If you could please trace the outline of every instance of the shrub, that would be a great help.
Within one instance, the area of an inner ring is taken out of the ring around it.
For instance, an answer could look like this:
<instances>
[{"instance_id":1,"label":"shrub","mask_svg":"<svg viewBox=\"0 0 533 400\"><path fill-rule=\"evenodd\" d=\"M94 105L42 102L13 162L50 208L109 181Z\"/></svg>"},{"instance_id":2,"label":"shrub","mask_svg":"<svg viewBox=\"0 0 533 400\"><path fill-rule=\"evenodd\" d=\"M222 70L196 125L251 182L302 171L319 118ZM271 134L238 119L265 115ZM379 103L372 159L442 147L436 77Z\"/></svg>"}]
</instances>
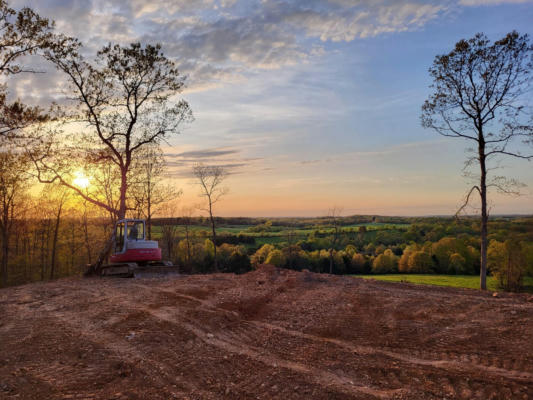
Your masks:
<instances>
[{"instance_id":1,"label":"shrub","mask_svg":"<svg viewBox=\"0 0 533 400\"><path fill-rule=\"evenodd\" d=\"M257 265L265 263L269 253L275 249L273 245L269 244L265 244L260 248L259 248L251 258L251 262L253 267L256 267Z\"/></svg>"},{"instance_id":2,"label":"shrub","mask_svg":"<svg viewBox=\"0 0 533 400\"><path fill-rule=\"evenodd\" d=\"M284 267L286 263L286 259L282 252L279 250L275 249L271 251L270 251L267 258L266 259L266 264L271 264L277 267Z\"/></svg>"}]
</instances>

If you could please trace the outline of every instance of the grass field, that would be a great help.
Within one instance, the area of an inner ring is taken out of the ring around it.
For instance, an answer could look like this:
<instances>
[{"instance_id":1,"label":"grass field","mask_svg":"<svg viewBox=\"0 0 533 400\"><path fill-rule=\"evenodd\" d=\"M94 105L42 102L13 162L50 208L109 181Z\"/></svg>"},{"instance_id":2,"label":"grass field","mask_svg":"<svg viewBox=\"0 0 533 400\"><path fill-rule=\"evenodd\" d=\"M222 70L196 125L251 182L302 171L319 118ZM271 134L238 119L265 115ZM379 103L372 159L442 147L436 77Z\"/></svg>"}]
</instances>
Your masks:
<instances>
[{"instance_id":1,"label":"grass field","mask_svg":"<svg viewBox=\"0 0 533 400\"><path fill-rule=\"evenodd\" d=\"M331 233L335 229L331 227L316 226L312 226L301 228L292 228L287 226L275 227L280 229L269 232L251 232L247 230L253 225L221 225L216 228L217 234L221 235L228 234L243 234L249 236L253 236L257 238L265 238L264 243L277 243L283 240L277 238L285 238L290 230L297 238L304 238L317 230L322 233ZM370 223L369 223L364 224L355 224L342 226L342 229L345 233L352 230L356 230L361 226L366 226L367 230L367 235L374 236L379 230L389 230L407 228L409 224ZM192 225L188 228L196 234L203 232L209 236L211 227L203 225ZM152 235L157 239L161 237L162 226L153 225L152 230ZM184 230L184 226L179 226L180 231Z\"/></svg>"},{"instance_id":2,"label":"grass field","mask_svg":"<svg viewBox=\"0 0 533 400\"><path fill-rule=\"evenodd\" d=\"M457 287L462 288L479 289L479 276L463 275L446 275L412 274L387 274L385 275L354 275L352 276L368 279L373 279L394 282L405 282L418 284ZM487 289L493 291L500 291L496 279L489 276L487 279ZM533 293L533 277L524 277L524 287L525 291Z\"/></svg>"}]
</instances>

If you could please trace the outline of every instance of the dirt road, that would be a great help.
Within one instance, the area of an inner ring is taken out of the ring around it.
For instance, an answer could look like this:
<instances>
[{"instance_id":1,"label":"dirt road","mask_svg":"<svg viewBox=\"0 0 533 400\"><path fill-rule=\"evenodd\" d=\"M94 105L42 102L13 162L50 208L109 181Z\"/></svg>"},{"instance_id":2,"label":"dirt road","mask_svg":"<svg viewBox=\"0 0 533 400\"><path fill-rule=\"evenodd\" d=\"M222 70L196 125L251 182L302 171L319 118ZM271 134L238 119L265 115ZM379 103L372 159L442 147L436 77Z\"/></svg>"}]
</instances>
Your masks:
<instances>
[{"instance_id":1,"label":"dirt road","mask_svg":"<svg viewBox=\"0 0 533 400\"><path fill-rule=\"evenodd\" d=\"M222 274L154 279L67 279L0 290L0 399L412 399L533 399L533 303L528 295L505 295L495 298L489 293L455 289L398 284L279 270L266 266L258 271L240 276Z\"/></svg>"}]
</instances>

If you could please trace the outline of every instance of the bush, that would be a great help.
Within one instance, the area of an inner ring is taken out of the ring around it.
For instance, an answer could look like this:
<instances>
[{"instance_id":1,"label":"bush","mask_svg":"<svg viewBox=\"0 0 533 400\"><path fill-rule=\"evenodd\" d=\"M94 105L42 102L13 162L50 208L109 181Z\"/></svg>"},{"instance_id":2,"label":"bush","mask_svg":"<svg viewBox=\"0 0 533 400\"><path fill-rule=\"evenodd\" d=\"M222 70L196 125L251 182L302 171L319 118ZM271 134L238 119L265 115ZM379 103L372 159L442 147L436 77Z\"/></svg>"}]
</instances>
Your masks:
<instances>
[{"instance_id":1,"label":"bush","mask_svg":"<svg viewBox=\"0 0 533 400\"><path fill-rule=\"evenodd\" d=\"M279 250L275 249L275 250L270 251L267 258L266 259L266 264L270 264L275 266L278 267L284 267L286 263L286 259L282 252Z\"/></svg>"},{"instance_id":2,"label":"bush","mask_svg":"<svg viewBox=\"0 0 533 400\"><path fill-rule=\"evenodd\" d=\"M259 248L251 258L251 262L253 267L255 267L260 264L264 264L265 263L268 256L271 251L275 250L274 246L270 244L265 244L260 248Z\"/></svg>"}]
</instances>

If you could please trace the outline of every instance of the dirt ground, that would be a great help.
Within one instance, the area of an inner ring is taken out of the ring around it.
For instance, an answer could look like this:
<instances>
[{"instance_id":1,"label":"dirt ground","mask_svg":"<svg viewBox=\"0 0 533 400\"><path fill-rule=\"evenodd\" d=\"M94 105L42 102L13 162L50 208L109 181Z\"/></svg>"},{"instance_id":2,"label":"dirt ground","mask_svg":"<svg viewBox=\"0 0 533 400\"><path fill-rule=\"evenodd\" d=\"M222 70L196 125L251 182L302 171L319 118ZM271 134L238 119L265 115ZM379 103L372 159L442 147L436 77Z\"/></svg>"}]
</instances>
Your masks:
<instances>
[{"instance_id":1,"label":"dirt ground","mask_svg":"<svg viewBox=\"0 0 533 400\"><path fill-rule=\"evenodd\" d=\"M257 271L239 276L222 274L148 279L73 278L0 290L0 399L6 399L422 399L533 399L533 300L530 295L498 295L467 290L390 283L283 270L265 266Z\"/></svg>"}]
</instances>

